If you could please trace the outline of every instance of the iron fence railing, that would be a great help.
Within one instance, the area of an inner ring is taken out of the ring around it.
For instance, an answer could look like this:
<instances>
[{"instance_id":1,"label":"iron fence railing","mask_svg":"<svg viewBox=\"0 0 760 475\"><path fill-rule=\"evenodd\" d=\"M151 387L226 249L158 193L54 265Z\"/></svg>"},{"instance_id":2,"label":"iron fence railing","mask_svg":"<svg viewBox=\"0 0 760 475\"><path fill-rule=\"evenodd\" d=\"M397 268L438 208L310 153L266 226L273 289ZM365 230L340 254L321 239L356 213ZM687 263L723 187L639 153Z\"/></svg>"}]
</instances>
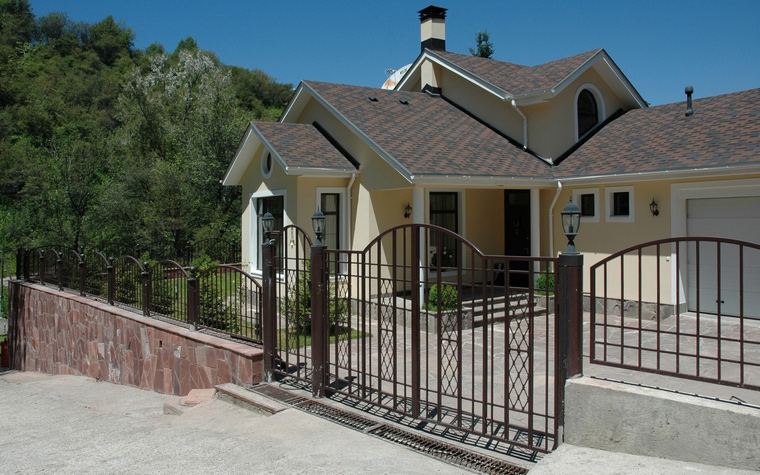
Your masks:
<instances>
[{"instance_id":1,"label":"iron fence railing","mask_svg":"<svg viewBox=\"0 0 760 475\"><path fill-rule=\"evenodd\" d=\"M760 244L716 238L690 237L667 239L649 242L623 250L593 265L590 270L590 363L599 364L661 374L737 387L760 390L760 296L757 277L760 266Z\"/></svg>"},{"instance_id":2,"label":"iron fence railing","mask_svg":"<svg viewBox=\"0 0 760 475\"><path fill-rule=\"evenodd\" d=\"M172 260L140 263L135 257L127 255L112 259L99 252L80 253L70 249L59 252L50 246L29 250L19 250L17 255L18 277L28 281L76 291L82 296L100 300L139 312L146 316L165 318L196 327L210 330L253 342L261 342L262 299L261 283L234 265L212 266L196 277L196 270Z\"/></svg>"}]
</instances>

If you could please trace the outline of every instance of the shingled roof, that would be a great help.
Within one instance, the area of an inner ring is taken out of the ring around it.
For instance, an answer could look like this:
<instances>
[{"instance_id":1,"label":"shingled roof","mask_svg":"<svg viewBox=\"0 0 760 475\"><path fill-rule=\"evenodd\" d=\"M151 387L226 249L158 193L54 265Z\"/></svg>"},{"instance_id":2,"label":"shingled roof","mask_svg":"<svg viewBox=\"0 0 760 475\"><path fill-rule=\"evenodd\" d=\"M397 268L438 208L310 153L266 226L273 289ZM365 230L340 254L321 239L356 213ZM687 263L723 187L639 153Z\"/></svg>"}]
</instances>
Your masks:
<instances>
[{"instance_id":1,"label":"shingled roof","mask_svg":"<svg viewBox=\"0 0 760 475\"><path fill-rule=\"evenodd\" d=\"M603 49L597 49L534 66L527 66L485 58L442 51L428 51L429 54L437 55L453 64L515 96L552 89L556 87L566 78L597 54L603 51Z\"/></svg>"},{"instance_id":2,"label":"shingled roof","mask_svg":"<svg viewBox=\"0 0 760 475\"><path fill-rule=\"evenodd\" d=\"M632 110L607 125L559 165L555 171L555 177L580 177L621 174L632 174L732 167L747 165L760 165L760 88L701 99L693 101L694 115L685 116L686 107L685 102Z\"/></svg>"},{"instance_id":3,"label":"shingled roof","mask_svg":"<svg viewBox=\"0 0 760 475\"><path fill-rule=\"evenodd\" d=\"M253 124L263 137L283 160L286 169L298 168L346 170L354 168L348 160L311 124L255 122Z\"/></svg>"},{"instance_id":4,"label":"shingled roof","mask_svg":"<svg viewBox=\"0 0 760 475\"><path fill-rule=\"evenodd\" d=\"M396 161L408 174L409 179L422 176L539 177L550 178L552 167L539 158L525 151L508 138L474 118L441 97L419 92L405 92L310 81L304 81L302 85L320 98L357 128L366 138L379 146L389 158Z\"/></svg>"}]
</instances>

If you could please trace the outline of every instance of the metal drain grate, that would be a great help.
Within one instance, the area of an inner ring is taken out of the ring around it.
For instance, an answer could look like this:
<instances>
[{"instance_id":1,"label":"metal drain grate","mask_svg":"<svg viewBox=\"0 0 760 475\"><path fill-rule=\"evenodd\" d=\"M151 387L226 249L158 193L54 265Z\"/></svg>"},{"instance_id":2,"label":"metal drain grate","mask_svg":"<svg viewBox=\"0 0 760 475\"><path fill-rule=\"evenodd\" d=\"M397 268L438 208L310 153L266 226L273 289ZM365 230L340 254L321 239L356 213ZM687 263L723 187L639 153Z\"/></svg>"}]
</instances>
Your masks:
<instances>
[{"instance_id":1,"label":"metal drain grate","mask_svg":"<svg viewBox=\"0 0 760 475\"><path fill-rule=\"evenodd\" d=\"M261 384L248 389L254 392L272 398L322 418L342 425L409 448L416 451L439 459L448 463L484 473L493 474L522 475L528 473L528 469L514 465L502 460L455 446L359 415L345 410L294 394L288 391L272 386Z\"/></svg>"}]
</instances>

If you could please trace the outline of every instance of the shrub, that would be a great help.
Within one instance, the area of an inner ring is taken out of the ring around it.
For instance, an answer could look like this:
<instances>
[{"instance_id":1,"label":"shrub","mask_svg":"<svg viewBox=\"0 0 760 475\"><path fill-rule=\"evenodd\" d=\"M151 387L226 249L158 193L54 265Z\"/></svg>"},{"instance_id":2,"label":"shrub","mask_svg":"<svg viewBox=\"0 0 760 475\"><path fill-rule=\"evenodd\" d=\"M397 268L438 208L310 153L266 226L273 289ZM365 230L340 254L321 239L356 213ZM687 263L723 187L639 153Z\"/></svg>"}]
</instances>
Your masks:
<instances>
[{"instance_id":1,"label":"shrub","mask_svg":"<svg viewBox=\"0 0 760 475\"><path fill-rule=\"evenodd\" d=\"M310 262L306 262L304 270L299 271L299 277L297 285L289 286L287 300L288 308L292 314L287 317L291 319L290 324L298 327L302 335L311 335L311 316L312 312L311 305L312 296L311 291L311 279ZM330 335L336 334L338 323L346 313L348 309L348 305L345 298L337 297L337 291L335 285L328 285L328 315L330 326Z\"/></svg>"},{"instance_id":2,"label":"shrub","mask_svg":"<svg viewBox=\"0 0 760 475\"><path fill-rule=\"evenodd\" d=\"M452 310L457 308L459 300L457 291L455 286L450 284L435 284L430 288L428 298L428 309L433 310L439 310L439 288L440 290L440 310Z\"/></svg>"},{"instance_id":3,"label":"shrub","mask_svg":"<svg viewBox=\"0 0 760 475\"><path fill-rule=\"evenodd\" d=\"M535 287L538 290L549 291L553 291L555 287L555 277L554 273L546 274L541 273L536 280Z\"/></svg>"}]
</instances>

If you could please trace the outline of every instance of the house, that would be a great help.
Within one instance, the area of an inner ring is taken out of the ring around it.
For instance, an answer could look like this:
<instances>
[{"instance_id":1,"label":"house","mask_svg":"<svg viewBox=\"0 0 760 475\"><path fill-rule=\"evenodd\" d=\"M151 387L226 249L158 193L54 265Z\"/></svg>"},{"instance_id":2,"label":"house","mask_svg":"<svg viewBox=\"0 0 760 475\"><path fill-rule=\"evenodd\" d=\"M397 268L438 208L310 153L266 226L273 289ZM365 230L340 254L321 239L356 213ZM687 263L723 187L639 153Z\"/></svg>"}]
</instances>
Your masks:
<instances>
[{"instance_id":1,"label":"house","mask_svg":"<svg viewBox=\"0 0 760 475\"><path fill-rule=\"evenodd\" d=\"M760 234L760 89L694 100L688 87L686 101L650 108L605 50L598 49L532 67L448 52L445 48L445 8L430 6L420 11L421 53L391 90L309 81L300 82L279 123L250 123L223 179L225 185L243 187L242 237L244 266L254 273L260 268L261 216L269 210L279 226L294 223L309 229L311 216L318 207L327 216L326 243L331 248L362 249L383 230L406 223L431 223L463 235L485 253L513 255L555 255L566 247L559 214L570 198L582 209L582 229L575 245L585 256L586 267L619 250L642 242L674 236L712 235L758 242ZM746 304L760 309L760 294L754 293ZM760 284L760 269L754 268L752 280Z\"/></svg>"}]
</instances>

